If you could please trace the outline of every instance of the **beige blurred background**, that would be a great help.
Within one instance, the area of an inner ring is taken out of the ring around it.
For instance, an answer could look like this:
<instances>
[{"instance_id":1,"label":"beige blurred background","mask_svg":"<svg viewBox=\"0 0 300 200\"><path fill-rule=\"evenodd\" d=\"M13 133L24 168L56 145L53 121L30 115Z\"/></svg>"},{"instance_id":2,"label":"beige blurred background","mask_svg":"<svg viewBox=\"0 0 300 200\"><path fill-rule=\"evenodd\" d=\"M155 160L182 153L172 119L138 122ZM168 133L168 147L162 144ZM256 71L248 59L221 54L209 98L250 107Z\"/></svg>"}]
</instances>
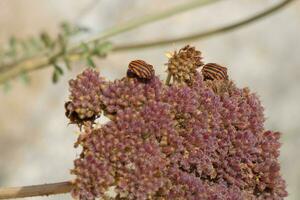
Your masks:
<instances>
[{"instance_id":1,"label":"beige blurred background","mask_svg":"<svg viewBox=\"0 0 300 200\"><path fill-rule=\"evenodd\" d=\"M191 43L202 51L206 61L221 63L228 66L230 75L240 87L248 86L259 95L265 108L266 122L266 128L282 132L282 145L281 152L282 174L287 182L289 195L288 200L300 200L300 104L300 2L296 1L277 13L256 23L232 32ZM78 63L71 72L66 74L56 85L51 83L51 68L30 74L31 84L27 86L23 84L17 79L13 81L13 89L7 93L0 92L0 186L15 186L64 181L72 178L69 172L73 165L72 161L79 152L72 148L77 136L75 126L67 126L67 120L64 115L63 105L68 96L68 80L73 77L83 69L85 63ZM45 29L54 34L57 30L57 24L64 20L91 27L91 35L115 24L144 14L166 9L171 6L186 2L182 0L73 0L0 0L0 45L12 35L23 38L36 34ZM227 0L166 19L113 38L115 42L122 42L141 41L149 39L173 37L203 30L240 19L274 4L280 0ZM112 79L124 76L127 64L131 60L137 58L145 59L154 65L161 78L165 78L163 65L166 61L165 52L181 48L182 44L176 44L166 47L112 54L104 60L98 60L97 65L102 74ZM47 199L72 199L68 194L49 197L27 198L32 200Z\"/></svg>"}]
</instances>

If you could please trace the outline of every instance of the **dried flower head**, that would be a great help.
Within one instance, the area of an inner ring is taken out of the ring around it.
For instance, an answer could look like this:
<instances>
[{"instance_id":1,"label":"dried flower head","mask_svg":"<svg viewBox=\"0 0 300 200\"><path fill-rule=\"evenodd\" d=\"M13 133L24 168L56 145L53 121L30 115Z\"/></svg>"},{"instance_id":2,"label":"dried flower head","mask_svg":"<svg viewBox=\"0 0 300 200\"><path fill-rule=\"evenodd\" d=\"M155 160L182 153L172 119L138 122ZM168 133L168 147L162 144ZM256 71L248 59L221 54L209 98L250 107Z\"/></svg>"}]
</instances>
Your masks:
<instances>
[{"instance_id":1,"label":"dried flower head","mask_svg":"<svg viewBox=\"0 0 300 200\"><path fill-rule=\"evenodd\" d=\"M168 68L168 72L173 76L173 79L179 82L185 82L190 83L196 73L197 68L198 68L203 65L201 54L202 53L194 48L196 47L192 47L188 45L179 50L178 52L175 51L169 59L168 63L167 64Z\"/></svg>"},{"instance_id":2,"label":"dried flower head","mask_svg":"<svg viewBox=\"0 0 300 200\"><path fill-rule=\"evenodd\" d=\"M135 79L125 78L112 82L105 82L97 76L98 84L92 79L88 80L78 76L75 82L79 83L92 80L89 91L96 92L101 101L98 109L105 109L107 113L114 116L109 122L101 126L88 126L84 128L76 143L82 147L82 153L74 162L74 168L71 173L76 176L75 185L72 194L75 198L85 200L93 200L97 198L107 199L142 200L178 200L211 199L224 200L233 199L237 200L250 199L282 199L286 196L285 183L280 174L280 166L278 161L280 145L279 141L280 133L266 130L263 125L264 121L263 109L257 96L247 88L239 88L230 80L204 80L201 74L195 71L189 84L176 84L166 87L156 76L147 82L141 82ZM90 70L82 74L96 73ZM70 101L78 101L76 97ZM188 46L182 52L188 51Z\"/></svg>"}]
</instances>

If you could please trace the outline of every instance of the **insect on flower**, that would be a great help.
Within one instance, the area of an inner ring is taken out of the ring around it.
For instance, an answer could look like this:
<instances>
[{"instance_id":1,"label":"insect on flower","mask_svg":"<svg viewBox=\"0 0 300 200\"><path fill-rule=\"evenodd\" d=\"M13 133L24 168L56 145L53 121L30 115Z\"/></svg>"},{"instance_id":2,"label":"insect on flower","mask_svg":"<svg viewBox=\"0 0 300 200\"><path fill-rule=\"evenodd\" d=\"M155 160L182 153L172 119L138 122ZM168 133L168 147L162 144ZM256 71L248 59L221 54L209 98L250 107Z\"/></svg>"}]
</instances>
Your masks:
<instances>
[{"instance_id":1,"label":"insect on flower","mask_svg":"<svg viewBox=\"0 0 300 200\"><path fill-rule=\"evenodd\" d=\"M78 113L77 113L71 109L69 108L72 107L72 103L73 102L69 101L64 104L65 110L65 114L67 118L69 118L70 121L69 124L78 124L80 128L81 130L81 128L85 122L90 121L92 121L96 119L98 117L96 116L95 115L87 118L83 118L83 119L79 117Z\"/></svg>"},{"instance_id":2,"label":"insect on flower","mask_svg":"<svg viewBox=\"0 0 300 200\"><path fill-rule=\"evenodd\" d=\"M215 63L208 63L204 65L201 71L204 78L204 80L228 80L227 69L227 68Z\"/></svg>"},{"instance_id":3,"label":"insect on flower","mask_svg":"<svg viewBox=\"0 0 300 200\"><path fill-rule=\"evenodd\" d=\"M131 61L128 66L127 76L130 77L135 77L148 80L152 78L155 74L155 72L152 65L149 64L142 60L133 60L135 61Z\"/></svg>"}]
</instances>

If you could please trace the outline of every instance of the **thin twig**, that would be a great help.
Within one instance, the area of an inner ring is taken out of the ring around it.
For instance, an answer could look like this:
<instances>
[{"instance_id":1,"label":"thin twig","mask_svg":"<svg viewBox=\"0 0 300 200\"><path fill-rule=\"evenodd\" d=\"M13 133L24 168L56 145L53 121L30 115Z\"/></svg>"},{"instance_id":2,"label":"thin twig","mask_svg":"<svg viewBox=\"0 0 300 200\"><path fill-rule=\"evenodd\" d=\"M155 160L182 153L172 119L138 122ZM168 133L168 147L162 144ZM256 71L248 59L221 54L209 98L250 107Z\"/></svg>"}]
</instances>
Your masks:
<instances>
[{"instance_id":1,"label":"thin twig","mask_svg":"<svg viewBox=\"0 0 300 200\"><path fill-rule=\"evenodd\" d=\"M193 40L197 40L225 32L231 31L256 21L265 17L275 12L284 7L288 4L296 0L283 0L282 2L275 5L248 18L232 24L211 30L178 38L172 39L161 40L143 43L129 44L114 45L112 52L118 52L130 50L137 50L137 49L153 47L172 44L182 42L188 42ZM50 65L49 60L52 58L44 57L37 57L31 60L26 60L13 66L11 66L10 70L0 73L0 84L15 77L21 73L33 71L41 69ZM76 53L72 53L68 52L68 58L73 61L80 60L81 57ZM110 30L111 34L115 34L115 31ZM107 33L101 36L105 38ZM123 27L121 31L126 31Z\"/></svg>"},{"instance_id":2,"label":"thin twig","mask_svg":"<svg viewBox=\"0 0 300 200\"><path fill-rule=\"evenodd\" d=\"M9 199L20 198L37 196L52 195L65 193L69 193L72 189L73 185L71 181L67 181L65 182L53 183L49 184L45 184L29 186L17 187L0 188L0 199Z\"/></svg>"},{"instance_id":3,"label":"thin twig","mask_svg":"<svg viewBox=\"0 0 300 200\"><path fill-rule=\"evenodd\" d=\"M139 17L129 21L122 24L118 24L110 28L96 36L89 39L85 42L87 43L104 40L115 35L132 30L150 23L170 17L184 12L192 10L205 5L219 1L220 0L193 0L185 4L179 5L164 11L148 15L141 17ZM73 49L77 47L78 47L78 43L72 47L69 49Z\"/></svg>"}]
</instances>

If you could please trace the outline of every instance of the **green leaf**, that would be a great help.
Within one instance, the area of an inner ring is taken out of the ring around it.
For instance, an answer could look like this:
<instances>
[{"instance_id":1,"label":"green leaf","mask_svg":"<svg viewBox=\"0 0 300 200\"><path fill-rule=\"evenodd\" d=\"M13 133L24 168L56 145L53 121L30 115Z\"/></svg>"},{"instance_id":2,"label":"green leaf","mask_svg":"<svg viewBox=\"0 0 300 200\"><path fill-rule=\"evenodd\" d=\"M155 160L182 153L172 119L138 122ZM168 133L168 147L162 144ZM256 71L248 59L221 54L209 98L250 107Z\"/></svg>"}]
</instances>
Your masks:
<instances>
[{"instance_id":1,"label":"green leaf","mask_svg":"<svg viewBox=\"0 0 300 200\"><path fill-rule=\"evenodd\" d=\"M71 25L67 22L62 22L60 26L64 35L68 36L72 34L72 29Z\"/></svg>"},{"instance_id":2,"label":"green leaf","mask_svg":"<svg viewBox=\"0 0 300 200\"><path fill-rule=\"evenodd\" d=\"M30 50L30 46L29 48L30 44L27 44L29 43L25 40L23 40L23 42L22 40L20 44L25 55L28 55Z\"/></svg>"},{"instance_id":3,"label":"green leaf","mask_svg":"<svg viewBox=\"0 0 300 200\"><path fill-rule=\"evenodd\" d=\"M89 52L89 47L86 43L82 43L81 42L80 47L83 51L83 53L88 54Z\"/></svg>"},{"instance_id":4,"label":"green leaf","mask_svg":"<svg viewBox=\"0 0 300 200\"><path fill-rule=\"evenodd\" d=\"M70 70L71 70L71 65L69 59L65 56L64 55L63 60L65 64L67 69Z\"/></svg>"},{"instance_id":5,"label":"green leaf","mask_svg":"<svg viewBox=\"0 0 300 200\"><path fill-rule=\"evenodd\" d=\"M57 39L57 43L58 43L61 49L60 49L63 54L65 54L66 50L67 40L67 38L61 34L59 34Z\"/></svg>"},{"instance_id":6,"label":"green leaf","mask_svg":"<svg viewBox=\"0 0 300 200\"><path fill-rule=\"evenodd\" d=\"M4 93L8 93L11 89L11 86L9 82L4 82L2 87L4 92Z\"/></svg>"},{"instance_id":7,"label":"green leaf","mask_svg":"<svg viewBox=\"0 0 300 200\"><path fill-rule=\"evenodd\" d=\"M89 67L96 68L96 66L91 56L87 56L86 59L87 64Z\"/></svg>"},{"instance_id":8,"label":"green leaf","mask_svg":"<svg viewBox=\"0 0 300 200\"><path fill-rule=\"evenodd\" d=\"M67 22L62 22L60 26L63 34L66 36L73 36L79 33L86 32L89 30L89 29L85 27L72 24Z\"/></svg>"},{"instance_id":9,"label":"green leaf","mask_svg":"<svg viewBox=\"0 0 300 200\"><path fill-rule=\"evenodd\" d=\"M45 32L43 32L40 36L41 41L43 42L46 47L52 48L53 44L53 42L49 35Z\"/></svg>"},{"instance_id":10,"label":"green leaf","mask_svg":"<svg viewBox=\"0 0 300 200\"><path fill-rule=\"evenodd\" d=\"M27 85L30 83L30 79L27 73L26 72L22 72L21 74L20 72L20 78L23 83Z\"/></svg>"},{"instance_id":11,"label":"green leaf","mask_svg":"<svg viewBox=\"0 0 300 200\"><path fill-rule=\"evenodd\" d=\"M63 73L63 70L58 64L54 63L54 67L56 72L60 75L63 75L64 71Z\"/></svg>"},{"instance_id":12,"label":"green leaf","mask_svg":"<svg viewBox=\"0 0 300 200\"><path fill-rule=\"evenodd\" d=\"M52 76L52 81L53 83L57 83L59 79L59 73L58 75L57 70L54 70Z\"/></svg>"},{"instance_id":13,"label":"green leaf","mask_svg":"<svg viewBox=\"0 0 300 200\"><path fill-rule=\"evenodd\" d=\"M62 76L64 72L63 73L63 69L55 62L57 61L53 61L54 70L52 76L52 81L53 83L57 83L60 77L61 76Z\"/></svg>"},{"instance_id":14,"label":"green leaf","mask_svg":"<svg viewBox=\"0 0 300 200\"><path fill-rule=\"evenodd\" d=\"M36 39L38 38L31 37L30 39L29 37L28 44L33 48L31 49L38 50L42 48L42 44L41 44L40 40Z\"/></svg>"},{"instance_id":15,"label":"green leaf","mask_svg":"<svg viewBox=\"0 0 300 200\"><path fill-rule=\"evenodd\" d=\"M96 55L100 56L104 56L112 50L113 46L111 42L108 41L98 44L96 42L95 47L95 49L94 50Z\"/></svg>"},{"instance_id":16,"label":"green leaf","mask_svg":"<svg viewBox=\"0 0 300 200\"><path fill-rule=\"evenodd\" d=\"M17 39L13 36L12 36L9 41L9 43L11 48L15 48L17 43Z\"/></svg>"},{"instance_id":17,"label":"green leaf","mask_svg":"<svg viewBox=\"0 0 300 200\"><path fill-rule=\"evenodd\" d=\"M11 37L9 41L9 46L10 48L6 54L6 55L11 57L15 57L17 53L17 39L15 37Z\"/></svg>"}]
</instances>

